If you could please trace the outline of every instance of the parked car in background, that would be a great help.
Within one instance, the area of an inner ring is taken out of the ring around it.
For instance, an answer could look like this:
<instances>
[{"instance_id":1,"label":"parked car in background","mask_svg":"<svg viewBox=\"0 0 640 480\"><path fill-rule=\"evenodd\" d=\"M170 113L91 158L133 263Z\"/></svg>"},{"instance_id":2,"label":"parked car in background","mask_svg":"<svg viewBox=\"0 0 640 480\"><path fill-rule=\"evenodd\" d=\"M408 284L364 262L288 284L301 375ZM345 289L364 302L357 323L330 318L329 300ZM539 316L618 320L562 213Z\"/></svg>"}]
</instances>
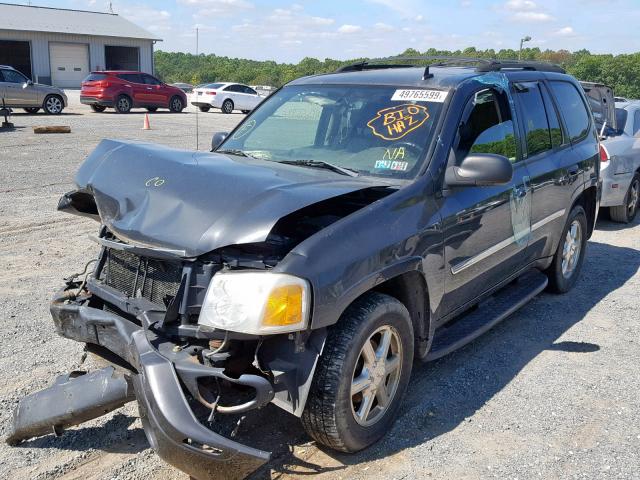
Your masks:
<instances>
[{"instance_id":1,"label":"parked car in background","mask_svg":"<svg viewBox=\"0 0 640 480\"><path fill-rule=\"evenodd\" d=\"M0 65L0 107L3 99L7 107L18 108L22 108L29 113L36 113L42 108L47 114L60 114L67 105L67 97L63 90L52 86L34 83L19 71L9 66Z\"/></svg>"},{"instance_id":2,"label":"parked car in background","mask_svg":"<svg viewBox=\"0 0 640 480\"><path fill-rule=\"evenodd\" d=\"M96 112L102 112L107 108L112 107L119 113L127 113L133 108L145 108L152 113L159 108L168 108L171 112L179 113L187 106L187 96L180 88L166 84L149 74L135 71L94 71L82 83L80 98L81 103L88 105Z\"/></svg>"},{"instance_id":3,"label":"parked car in background","mask_svg":"<svg viewBox=\"0 0 640 480\"><path fill-rule=\"evenodd\" d=\"M213 108L218 108L224 113L229 114L236 110L240 110L244 113L249 113L265 98L259 95L257 91L246 85L235 83L219 82L204 85L194 88L191 98L191 104L198 107L202 112L206 112Z\"/></svg>"},{"instance_id":4,"label":"parked car in background","mask_svg":"<svg viewBox=\"0 0 640 480\"><path fill-rule=\"evenodd\" d=\"M601 142L605 152L602 158L601 173L603 183L601 203L601 207L608 207L611 219L623 223L629 223L633 221L638 210L640 195L640 100L615 103L616 121L617 125L615 130L607 129L606 135Z\"/></svg>"},{"instance_id":5,"label":"parked car in background","mask_svg":"<svg viewBox=\"0 0 640 480\"><path fill-rule=\"evenodd\" d=\"M174 86L180 89L186 93L191 93L194 87L192 84L187 83L177 82L178 83L173 83L169 85Z\"/></svg>"}]
</instances>

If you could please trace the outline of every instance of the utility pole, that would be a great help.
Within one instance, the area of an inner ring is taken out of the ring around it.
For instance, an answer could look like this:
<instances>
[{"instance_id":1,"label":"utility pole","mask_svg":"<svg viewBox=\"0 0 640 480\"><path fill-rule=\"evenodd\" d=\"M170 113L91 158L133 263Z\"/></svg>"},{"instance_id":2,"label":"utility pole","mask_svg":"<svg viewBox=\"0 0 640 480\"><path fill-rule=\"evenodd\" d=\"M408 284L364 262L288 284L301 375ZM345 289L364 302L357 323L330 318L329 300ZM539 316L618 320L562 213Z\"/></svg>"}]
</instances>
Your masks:
<instances>
[{"instance_id":1,"label":"utility pole","mask_svg":"<svg viewBox=\"0 0 640 480\"><path fill-rule=\"evenodd\" d=\"M199 108L197 108L195 117L196 123L196 151L200 150L199 149L199 121L198 114ZM197 64L197 58L199 54L199 27L196 27L196 66ZM193 95L193 92L190 94Z\"/></svg>"},{"instance_id":2,"label":"utility pole","mask_svg":"<svg viewBox=\"0 0 640 480\"><path fill-rule=\"evenodd\" d=\"M532 40L533 39L529 36L526 36L520 40L520 45L518 57L518 60L521 60L522 56L522 54L523 44Z\"/></svg>"}]
</instances>

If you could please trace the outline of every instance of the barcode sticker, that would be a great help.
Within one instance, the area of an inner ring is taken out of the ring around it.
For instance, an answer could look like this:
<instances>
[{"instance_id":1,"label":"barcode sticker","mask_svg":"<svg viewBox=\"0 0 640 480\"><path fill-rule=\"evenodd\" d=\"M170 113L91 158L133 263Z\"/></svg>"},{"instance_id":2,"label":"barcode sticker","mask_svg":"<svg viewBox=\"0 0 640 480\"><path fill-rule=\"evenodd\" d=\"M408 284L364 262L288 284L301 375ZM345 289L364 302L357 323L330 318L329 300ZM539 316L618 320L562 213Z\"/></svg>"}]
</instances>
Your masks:
<instances>
[{"instance_id":1,"label":"barcode sticker","mask_svg":"<svg viewBox=\"0 0 640 480\"><path fill-rule=\"evenodd\" d=\"M447 97L448 93L449 92L437 90L415 89L400 89L395 91L391 99L393 101L421 101L443 103Z\"/></svg>"}]
</instances>

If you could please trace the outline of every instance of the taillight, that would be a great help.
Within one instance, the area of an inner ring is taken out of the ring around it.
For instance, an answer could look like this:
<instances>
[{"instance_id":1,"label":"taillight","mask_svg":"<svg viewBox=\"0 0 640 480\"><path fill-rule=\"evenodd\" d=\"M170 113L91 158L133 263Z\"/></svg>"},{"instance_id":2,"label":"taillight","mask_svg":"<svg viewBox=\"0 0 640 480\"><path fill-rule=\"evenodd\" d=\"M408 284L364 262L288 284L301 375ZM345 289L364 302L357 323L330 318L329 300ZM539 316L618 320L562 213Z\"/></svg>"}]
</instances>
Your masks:
<instances>
[{"instance_id":1,"label":"taillight","mask_svg":"<svg viewBox=\"0 0 640 480\"><path fill-rule=\"evenodd\" d=\"M106 88L110 86L110 85L108 81L99 81L97 84L98 87L102 88Z\"/></svg>"},{"instance_id":2,"label":"taillight","mask_svg":"<svg viewBox=\"0 0 640 480\"><path fill-rule=\"evenodd\" d=\"M608 153L604 145L600 144L599 147L599 149L600 159L602 163L609 161L610 158Z\"/></svg>"}]
</instances>

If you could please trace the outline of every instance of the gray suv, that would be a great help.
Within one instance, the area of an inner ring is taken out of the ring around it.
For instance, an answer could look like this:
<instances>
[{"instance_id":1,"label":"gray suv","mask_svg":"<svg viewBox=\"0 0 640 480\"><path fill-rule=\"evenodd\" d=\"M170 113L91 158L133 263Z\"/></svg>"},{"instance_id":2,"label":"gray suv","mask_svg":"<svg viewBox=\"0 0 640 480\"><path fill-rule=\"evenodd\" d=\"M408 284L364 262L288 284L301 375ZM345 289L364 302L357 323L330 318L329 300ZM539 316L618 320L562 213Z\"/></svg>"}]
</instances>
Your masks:
<instances>
[{"instance_id":1,"label":"gray suv","mask_svg":"<svg viewBox=\"0 0 640 480\"><path fill-rule=\"evenodd\" d=\"M9 66L4 66L0 65L0 105L4 102L6 107L18 108L22 108L29 113L36 113L42 108L47 114L60 114L67 105L67 97L61 89L51 86L34 83L20 72Z\"/></svg>"}]
</instances>

